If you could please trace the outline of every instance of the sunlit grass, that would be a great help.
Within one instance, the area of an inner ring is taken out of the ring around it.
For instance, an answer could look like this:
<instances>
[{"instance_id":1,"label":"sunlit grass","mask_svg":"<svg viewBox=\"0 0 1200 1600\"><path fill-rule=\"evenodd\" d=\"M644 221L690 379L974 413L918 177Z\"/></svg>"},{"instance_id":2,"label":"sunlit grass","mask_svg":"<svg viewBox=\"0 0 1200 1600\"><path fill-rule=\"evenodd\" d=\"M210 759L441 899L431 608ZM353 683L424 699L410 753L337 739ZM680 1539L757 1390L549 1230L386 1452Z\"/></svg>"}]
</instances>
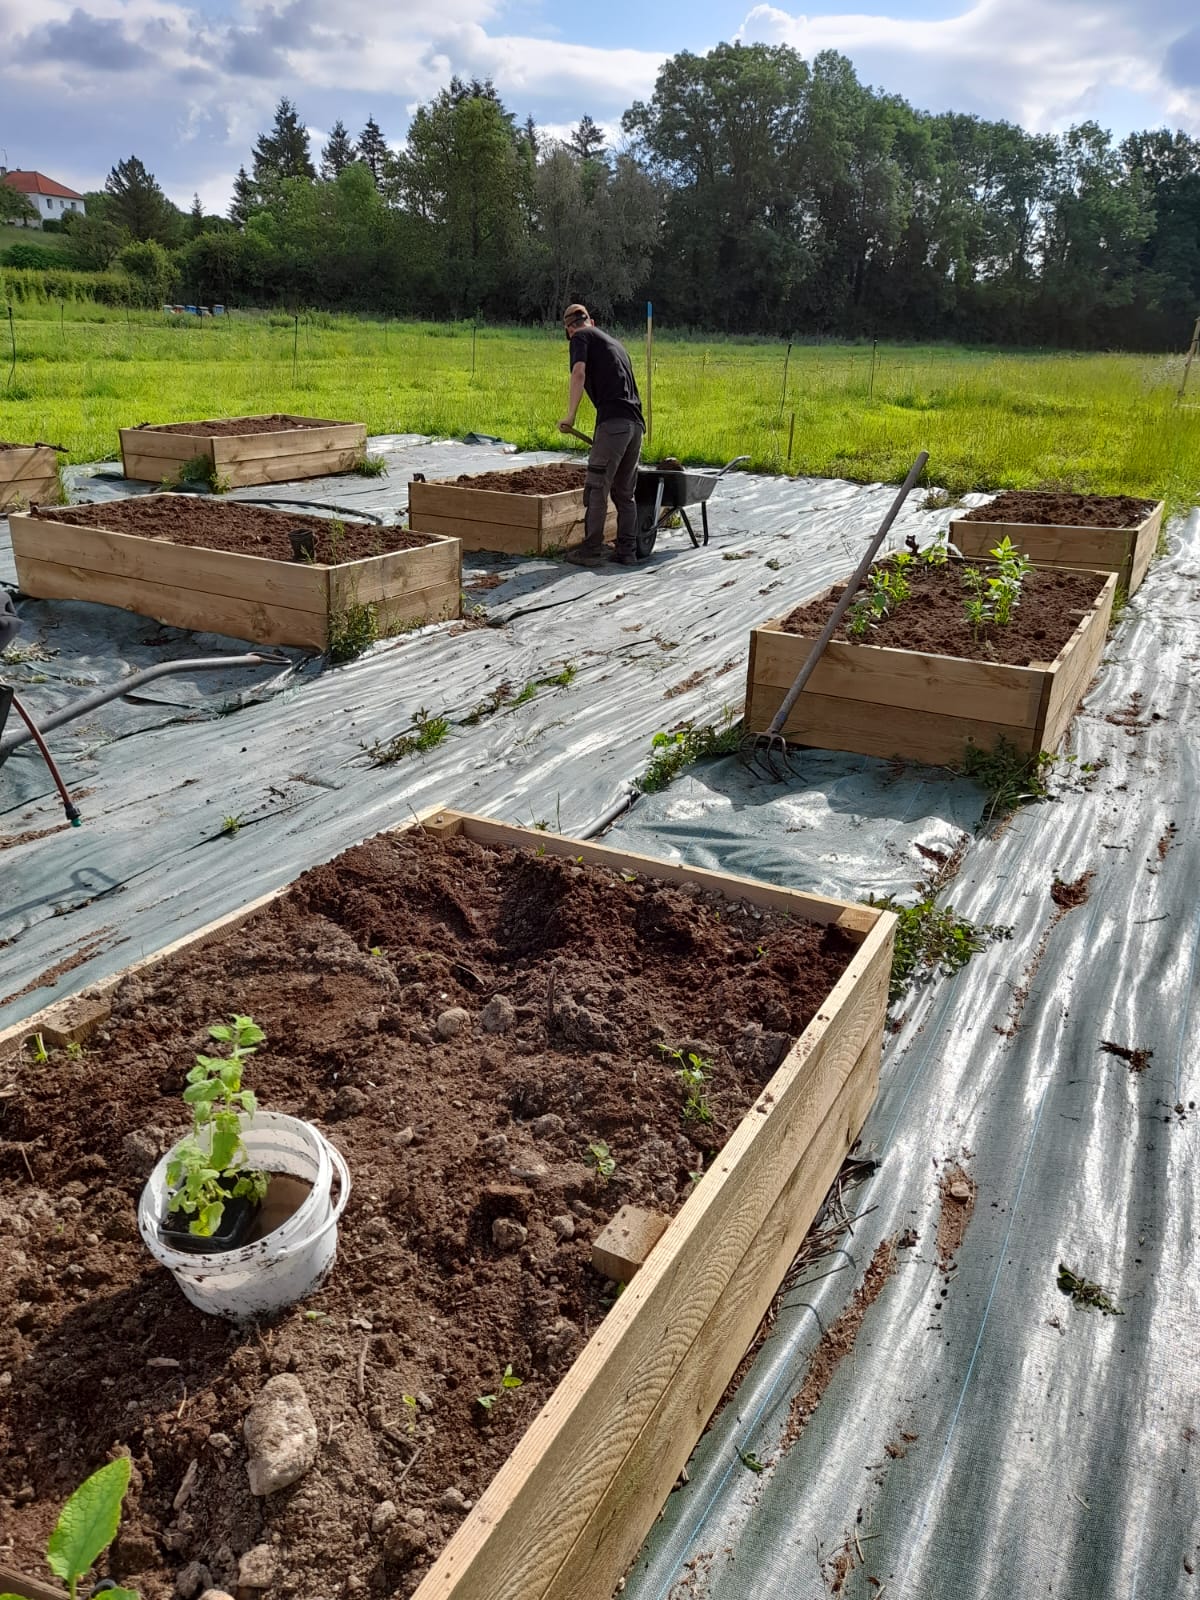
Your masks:
<instances>
[{"instance_id":1,"label":"sunlit grass","mask_svg":"<svg viewBox=\"0 0 1200 1600\"><path fill-rule=\"evenodd\" d=\"M872 481L901 479L919 449L930 451L929 481L953 490L1039 486L1165 496L1176 507L1195 502L1200 484L1200 412L1176 405L1181 362L1153 356L1010 354L942 346L880 346L810 345L793 347L784 386L785 346L778 342L675 340L658 329L654 345L653 430L646 454L715 464L746 453L756 469ZM566 344L558 333L424 324L387 324L334 316L240 315L219 319L181 319L70 302L16 307L17 362L6 391L10 352L0 343L0 438L61 442L75 461L115 458L120 425L280 410L365 422L371 433L497 434L525 448L562 448L556 425L566 397ZM645 394L644 349L635 335L629 341Z\"/></svg>"}]
</instances>

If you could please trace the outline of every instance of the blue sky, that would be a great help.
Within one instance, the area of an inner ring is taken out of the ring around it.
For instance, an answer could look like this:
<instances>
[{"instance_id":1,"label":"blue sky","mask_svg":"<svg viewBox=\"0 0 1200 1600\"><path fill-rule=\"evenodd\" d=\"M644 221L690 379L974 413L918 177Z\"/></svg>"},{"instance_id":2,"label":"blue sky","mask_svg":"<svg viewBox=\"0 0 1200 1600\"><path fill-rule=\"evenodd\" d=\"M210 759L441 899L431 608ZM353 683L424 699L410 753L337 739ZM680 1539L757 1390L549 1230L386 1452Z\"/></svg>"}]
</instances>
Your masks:
<instances>
[{"instance_id":1,"label":"blue sky","mask_svg":"<svg viewBox=\"0 0 1200 1600\"><path fill-rule=\"evenodd\" d=\"M955 109L1053 131L1090 116L1119 133L1168 123L1200 135L1200 9L1190 0L874 0L874 9L799 10L798 5L735 0L617 0L567 7L559 0L395 0L177 0L0 0L0 162L37 169L77 188L99 187L112 163L133 152L140 156L175 201L186 206L197 190L208 209L226 209L232 177L283 94L293 98L318 144L339 115L354 133L372 113L392 143L401 142L412 110L451 77L491 76L509 107L557 135L586 113L615 131L628 104L651 93L658 65L678 49L703 52L722 39L790 44L806 56L830 47L849 55L861 79L930 110Z\"/></svg>"}]
</instances>

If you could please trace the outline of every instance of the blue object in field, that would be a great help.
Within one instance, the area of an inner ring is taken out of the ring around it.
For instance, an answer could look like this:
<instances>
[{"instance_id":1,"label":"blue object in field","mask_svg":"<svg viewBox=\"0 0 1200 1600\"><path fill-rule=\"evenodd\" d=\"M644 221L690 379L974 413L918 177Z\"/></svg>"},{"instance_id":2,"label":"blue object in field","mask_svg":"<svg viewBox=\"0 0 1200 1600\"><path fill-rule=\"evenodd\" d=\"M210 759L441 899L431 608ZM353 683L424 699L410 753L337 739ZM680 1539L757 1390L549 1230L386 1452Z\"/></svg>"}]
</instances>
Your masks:
<instances>
[{"instance_id":1,"label":"blue object in field","mask_svg":"<svg viewBox=\"0 0 1200 1600\"><path fill-rule=\"evenodd\" d=\"M212 314L215 316L219 316L224 314L225 310L224 306L221 304L217 304L212 307Z\"/></svg>"},{"instance_id":2,"label":"blue object in field","mask_svg":"<svg viewBox=\"0 0 1200 1600\"><path fill-rule=\"evenodd\" d=\"M185 307L186 312L192 314L198 314L197 307L190 304Z\"/></svg>"}]
</instances>

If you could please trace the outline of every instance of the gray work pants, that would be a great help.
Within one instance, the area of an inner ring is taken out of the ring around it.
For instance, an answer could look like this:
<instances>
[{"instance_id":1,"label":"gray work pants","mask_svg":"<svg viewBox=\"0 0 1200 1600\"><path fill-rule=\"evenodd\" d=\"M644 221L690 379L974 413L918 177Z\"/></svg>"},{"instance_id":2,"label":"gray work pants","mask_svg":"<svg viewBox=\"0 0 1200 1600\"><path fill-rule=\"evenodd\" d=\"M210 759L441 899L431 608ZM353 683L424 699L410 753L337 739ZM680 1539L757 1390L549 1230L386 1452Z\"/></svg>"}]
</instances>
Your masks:
<instances>
[{"instance_id":1,"label":"gray work pants","mask_svg":"<svg viewBox=\"0 0 1200 1600\"><path fill-rule=\"evenodd\" d=\"M602 549L605 522L610 493L617 512L616 550L618 554L631 555L636 553L637 519L635 489L643 430L635 421L621 418L597 424L587 466L584 497L585 513L584 551L598 552Z\"/></svg>"}]
</instances>

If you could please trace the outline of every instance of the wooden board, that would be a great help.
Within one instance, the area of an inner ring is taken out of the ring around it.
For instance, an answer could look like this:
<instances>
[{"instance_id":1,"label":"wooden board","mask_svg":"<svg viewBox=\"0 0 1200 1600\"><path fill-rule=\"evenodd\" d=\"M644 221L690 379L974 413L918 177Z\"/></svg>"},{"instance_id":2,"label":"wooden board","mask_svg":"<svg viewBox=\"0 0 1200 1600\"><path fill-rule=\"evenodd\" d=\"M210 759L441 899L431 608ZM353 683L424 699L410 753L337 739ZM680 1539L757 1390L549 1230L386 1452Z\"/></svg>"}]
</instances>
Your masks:
<instances>
[{"instance_id":1,"label":"wooden board","mask_svg":"<svg viewBox=\"0 0 1200 1600\"><path fill-rule=\"evenodd\" d=\"M26 506L54 501L58 493L57 456L51 447L40 445L0 449L0 509L15 505Z\"/></svg>"},{"instance_id":2,"label":"wooden board","mask_svg":"<svg viewBox=\"0 0 1200 1600\"><path fill-rule=\"evenodd\" d=\"M1002 737L1017 750L1033 754L1061 743L1079 700L1100 663L1118 575L1114 572L1053 663L1021 667L933 655L839 640L831 642L789 717L783 733L791 743L889 758L897 756L938 765L958 765L968 744L991 749ZM814 643L783 631L777 618L752 632L747 684L746 727L755 734L766 730Z\"/></svg>"},{"instance_id":3,"label":"wooden board","mask_svg":"<svg viewBox=\"0 0 1200 1600\"><path fill-rule=\"evenodd\" d=\"M440 538L430 545L387 553L330 567L215 550L15 514L10 523L19 586L29 597L88 601L120 607L174 626L218 633L259 643L326 648L331 614L353 602L375 605L381 637L410 624L460 615L461 549L457 541Z\"/></svg>"},{"instance_id":4,"label":"wooden board","mask_svg":"<svg viewBox=\"0 0 1200 1600\"><path fill-rule=\"evenodd\" d=\"M566 857L665 882L688 882L850 931L859 945L850 965L526 1433L419 1587L414 1600L608 1600L732 1376L838 1167L859 1133L876 1091L896 917L889 913L439 809L416 820L430 831ZM284 888L129 969L136 972L174 951L229 937L251 912L284 894ZM70 1018L62 1003L0 1034L0 1054ZM77 999L103 1016L119 977Z\"/></svg>"},{"instance_id":5,"label":"wooden board","mask_svg":"<svg viewBox=\"0 0 1200 1600\"><path fill-rule=\"evenodd\" d=\"M156 431L152 428L119 429L124 477L138 481L178 481L179 467L199 457L210 463L215 474L229 487L291 481L348 471L366 452L366 427L362 424L310 419L320 425L265 433L219 436Z\"/></svg>"},{"instance_id":6,"label":"wooden board","mask_svg":"<svg viewBox=\"0 0 1200 1600\"><path fill-rule=\"evenodd\" d=\"M1166 504L1161 500L1137 527L1127 529L986 522L961 518L950 521L949 540L969 559L986 558L992 548L1007 535L1020 552L1038 566L1115 572L1127 595L1133 594L1144 578L1157 547Z\"/></svg>"},{"instance_id":7,"label":"wooden board","mask_svg":"<svg viewBox=\"0 0 1200 1600\"><path fill-rule=\"evenodd\" d=\"M584 536L583 488L546 495L523 495L491 490L477 490L465 485L436 481L409 484L409 524L412 528L459 538L465 550L489 550L507 554L542 554L550 547L565 547L581 543ZM610 500L606 517L605 534L616 534L616 512Z\"/></svg>"},{"instance_id":8,"label":"wooden board","mask_svg":"<svg viewBox=\"0 0 1200 1600\"><path fill-rule=\"evenodd\" d=\"M0 1562L0 1593L12 1593L24 1600L67 1600L67 1591L43 1581L22 1576L13 1569Z\"/></svg>"}]
</instances>

